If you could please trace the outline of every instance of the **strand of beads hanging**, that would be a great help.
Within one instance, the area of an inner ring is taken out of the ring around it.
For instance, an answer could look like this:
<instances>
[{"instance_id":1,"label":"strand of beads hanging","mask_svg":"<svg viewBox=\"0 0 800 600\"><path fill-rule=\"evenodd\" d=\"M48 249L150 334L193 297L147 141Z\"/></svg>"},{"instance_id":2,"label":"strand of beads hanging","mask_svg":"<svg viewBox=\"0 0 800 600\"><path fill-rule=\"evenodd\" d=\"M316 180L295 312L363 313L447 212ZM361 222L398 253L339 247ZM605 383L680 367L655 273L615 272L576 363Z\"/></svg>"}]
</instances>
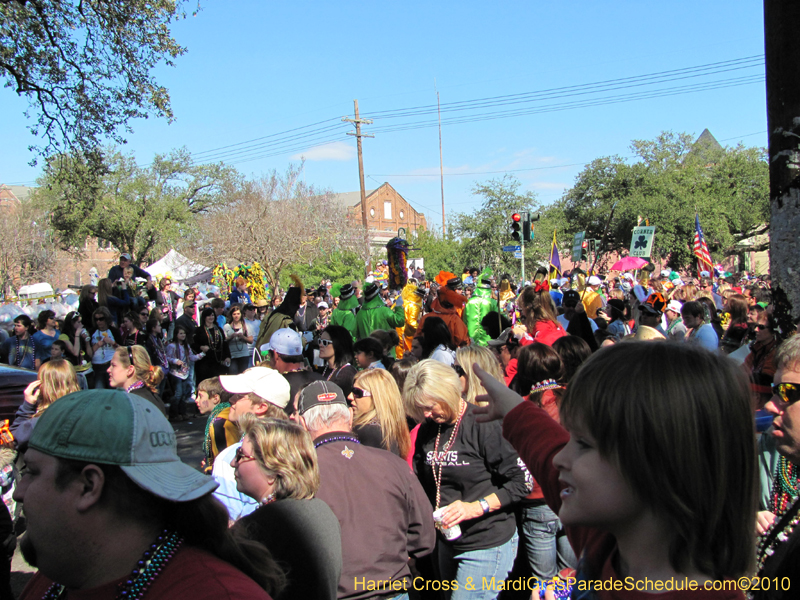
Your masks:
<instances>
[{"instance_id":1,"label":"strand of beads hanging","mask_svg":"<svg viewBox=\"0 0 800 600\"><path fill-rule=\"evenodd\" d=\"M781 456L778 463L774 477L772 492L771 496L772 504L772 512L777 515L783 514L791 502L798 494L797 467L785 457Z\"/></svg>"},{"instance_id":2,"label":"strand of beads hanging","mask_svg":"<svg viewBox=\"0 0 800 600\"><path fill-rule=\"evenodd\" d=\"M800 523L800 505L798 505L798 499L795 499L788 510L795 513L792 515L787 514L783 517L788 520L781 530L775 533L780 519L776 519L768 531L762 536L758 543L757 552L757 560L756 573L760 575L765 563L776 551L778 545L788 541L791 537L795 529ZM751 590L748 594L749 598L753 598Z\"/></svg>"},{"instance_id":3,"label":"strand of beads hanging","mask_svg":"<svg viewBox=\"0 0 800 600\"><path fill-rule=\"evenodd\" d=\"M172 558L184 540L177 532L171 532L164 530L145 552L132 571L128 579L119 585L115 600L141 600L161 573L166 565ZM66 588L62 584L53 583L45 593L41 600L58 600L66 596Z\"/></svg>"},{"instance_id":4,"label":"strand of beads hanging","mask_svg":"<svg viewBox=\"0 0 800 600\"><path fill-rule=\"evenodd\" d=\"M434 455L432 463L432 471L436 487L436 503L435 510L440 509L441 497L441 483L443 463L447 454L454 443L464 413L466 409L466 403L463 399L459 401L459 413L449 439L445 446L440 453L439 447L442 425L438 424L438 429L434 447ZM439 468L437 472L437 464Z\"/></svg>"},{"instance_id":5,"label":"strand of beads hanging","mask_svg":"<svg viewBox=\"0 0 800 600\"><path fill-rule=\"evenodd\" d=\"M349 441L360 445L360 441L356 438L351 436L335 436L337 437L328 438L320 441L314 444L315 448L317 448L325 444L338 441Z\"/></svg>"}]
</instances>

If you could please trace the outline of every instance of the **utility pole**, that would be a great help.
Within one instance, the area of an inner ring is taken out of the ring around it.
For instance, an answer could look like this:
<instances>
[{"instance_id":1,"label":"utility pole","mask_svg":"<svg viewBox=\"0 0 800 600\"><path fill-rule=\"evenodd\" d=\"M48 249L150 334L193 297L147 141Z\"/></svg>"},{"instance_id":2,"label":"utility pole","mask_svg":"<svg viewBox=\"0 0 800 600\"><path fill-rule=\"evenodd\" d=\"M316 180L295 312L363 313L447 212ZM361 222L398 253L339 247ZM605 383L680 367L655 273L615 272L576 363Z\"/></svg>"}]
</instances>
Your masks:
<instances>
[{"instance_id":1,"label":"utility pole","mask_svg":"<svg viewBox=\"0 0 800 600\"><path fill-rule=\"evenodd\" d=\"M362 147L361 137L370 137L375 138L374 134L361 134L361 123L366 125L374 123L369 119L359 119L359 112L358 99L354 100L355 114L355 118L351 119L347 117L342 118L342 122L349 122L355 124L356 132L347 132L348 135L354 135L357 140L357 149L359 173L362 216L362 222L365 232L365 248L366 252L365 269L365 278L367 277L371 268L371 252L369 240L369 232L367 220L367 214L365 184L363 164Z\"/></svg>"},{"instance_id":2,"label":"utility pole","mask_svg":"<svg viewBox=\"0 0 800 600\"><path fill-rule=\"evenodd\" d=\"M442 143L441 120L439 96L438 89L437 92L437 107L438 119L439 135L440 157L440 176L441 186L442 208L442 224L443 240L446 234L445 215L444 185L443 180L443 164Z\"/></svg>"},{"instance_id":3,"label":"utility pole","mask_svg":"<svg viewBox=\"0 0 800 600\"><path fill-rule=\"evenodd\" d=\"M771 211L770 227L770 270L775 317L782 333L786 335L795 327L794 320L800 313L800 272L797 261L800 244L797 231L800 226L800 178L798 174L798 158L800 154L800 81L797 77L797 65L800 60L800 47L797 43L797 24L800 17L800 3L775 0L764 0L767 113L769 148L770 200Z\"/></svg>"}]
</instances>

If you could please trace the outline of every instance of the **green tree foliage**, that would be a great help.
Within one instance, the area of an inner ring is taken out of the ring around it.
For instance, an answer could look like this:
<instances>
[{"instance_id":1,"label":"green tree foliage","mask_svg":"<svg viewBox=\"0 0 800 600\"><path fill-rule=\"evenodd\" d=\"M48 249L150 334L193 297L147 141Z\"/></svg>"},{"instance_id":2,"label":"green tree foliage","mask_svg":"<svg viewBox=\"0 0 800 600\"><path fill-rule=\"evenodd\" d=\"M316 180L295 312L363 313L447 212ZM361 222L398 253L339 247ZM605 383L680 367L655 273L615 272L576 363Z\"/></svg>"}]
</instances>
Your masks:
<instances>
[{"instance_id":1,"label":"green tree foliage","mask_svg":"<svg viewBox=\"0 0 800 600\"><path fill-rule=\"evenodd\" d=\"M307 287L317 287L323 279L330 279L332 283L346 284L355 280L362 281L364 276L364 263L362 255L353 250L336 250L308 263L296 263L284 268L281 282L285 290L291 283L289 274L297 274Z\"/></svg>"},{"instance_id":2,"label":"green tree foliage","mask_svg":"<svg viewBox=\"0 0 800 600\"><path fill-rule=\"evenodd\" d=\"M87 237L105 239L121 251L130 253L135 264L155 258L177 243L180 238L193 234L197 215L203 214L221 203L238 178L238 174L233 168L220 165L195 166L188 151L182 148L165 155L157 155L149 167L138 167L133 156L112 151L108 153L104 171L92 187L86 188L81 173L88 169L86 162L73 158L54 157L50 162L35 194L36 201L50 213L50 225L58 235L64 249L76 251L83 248Z\"/></svg>"},{"instance_id":3,"label":"green tree foliage","mask_svg":"<svg viewBox=\"0 0 800 600\"><path fill-rule=\"evenodd\" d=\"M413 233L408 240L410 248L407 259L423 258L425 271L428 280L432 280L442 270L460 274L465 265L461 263L460 253L461 243L453 237L451 233L444 237L438 232L421 229Z\"/></svg>"},{"instance_id":4,"label":"green tree foliage","mask_svg":"<svg viewBox=\"0 0 800 600\"><path fill-rule=\"evenodd\" d=\"M169 92L157 83L150 72L162 61L168 65L186 51L170 36L170 22L187 15L181 8L182 0L114 0L86 2L82 0L0 0L0 75L17 94L28 99L29 108L25 115L33 118L32 133L44 139L44 145L30 148L43 155L75 150L92 159L99 159L94 153L103 138L108 136L119 144L124 142L119 133L121 126L128 130L128 120L153 114L172 119Z\"/></svg>"},{"instance_id":5,"label":"green tree foliage","mask_svg":"<svg viewBox=\"0 0 800 600\"><path fill-rule=\"evenodd\" d=\"M717 260L736 253L735 244L760 225L769 221L768 173L764 150L739 146L727 149L693 142L690 135L665 132L654 140L636 140L630 147L639 159L630 164L617 156L599 158L588 164L576 179L575 184L553 208L554 212L561 211L569 226L568 237L584 229L588 238L601 239L613 207L617 207L606 238L605 252L629 249L632 229L642 217L657 227L652 259L667 259L672 267L683 268L695 262L691 250L695 229L695 215L697 211L713 257Z\"/></svg>"},{"instance_id":6,"label":"green tree foliage","mask_svg":"<svg viewBox=\"0 0 800 600\"><path fill-rule=\"evenodd\" d=\"M549 254L553 230L563 222L560 213L547 210L538 201L533 192L519 193L520 182L512 176L506 175L502 178L478 184L472 189L474 194L483 197L483 203L480 209L471 214L457 213L451 219L451 232L461 240L458 258L459 274L464 266L491 266L496 274L508 273L517 278L521 271L520 260L514 258L513 253L502 252L502 246L518 244L511 239L510 223L512 213L527 211L532 215L541 215L540 221L534 223L534 240L525 246L526 275L531 274L541 262L545 262Z\"/></svg>"}]
</instances>

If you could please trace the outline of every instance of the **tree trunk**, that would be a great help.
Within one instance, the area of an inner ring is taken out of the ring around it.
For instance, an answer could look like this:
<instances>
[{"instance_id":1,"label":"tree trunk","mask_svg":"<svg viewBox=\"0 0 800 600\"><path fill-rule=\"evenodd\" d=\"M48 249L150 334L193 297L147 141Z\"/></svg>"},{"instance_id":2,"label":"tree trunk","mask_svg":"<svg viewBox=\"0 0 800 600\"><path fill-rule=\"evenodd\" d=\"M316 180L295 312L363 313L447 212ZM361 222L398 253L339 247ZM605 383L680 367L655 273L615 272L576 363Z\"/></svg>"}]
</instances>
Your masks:
<instances>
[{"instance_id":1,"label":"tree trunk","mask_svg":"<svg viewBox=\"0 0 800 600\"><path fill-rule=\"evenodd\" d=\"M800 29L800 1L764 0L767 105L768 121L771 219L770 235L771 239L770 268L775 306L775 316L784 335L794 328L792 318L800 316L800 217L800 78L797 73L800 62L800 45L796 42Z\"/></svg>"}]
</instances>

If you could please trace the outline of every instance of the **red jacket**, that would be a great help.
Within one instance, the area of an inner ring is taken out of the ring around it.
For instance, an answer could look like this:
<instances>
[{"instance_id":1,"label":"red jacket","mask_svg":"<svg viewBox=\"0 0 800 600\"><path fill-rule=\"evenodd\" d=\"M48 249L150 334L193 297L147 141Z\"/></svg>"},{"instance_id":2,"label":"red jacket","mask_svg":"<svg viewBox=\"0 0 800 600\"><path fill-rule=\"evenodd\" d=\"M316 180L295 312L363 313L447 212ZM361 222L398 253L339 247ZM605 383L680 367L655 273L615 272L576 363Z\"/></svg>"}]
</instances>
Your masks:
<instances>
[{"instance_id":1,"label":"red jacket","mask_svg":"<svg viewBox=\"0 0 800 600\"><path fill-rule=\"evenodd\" d=\"M520 342L522 346L529 345L535 341L546 345L551 346L556 339L566 336L567 333L561 325L555 322L547 320L536 321L533 332L526 334Z\"/></svg>"}]
</instances>

